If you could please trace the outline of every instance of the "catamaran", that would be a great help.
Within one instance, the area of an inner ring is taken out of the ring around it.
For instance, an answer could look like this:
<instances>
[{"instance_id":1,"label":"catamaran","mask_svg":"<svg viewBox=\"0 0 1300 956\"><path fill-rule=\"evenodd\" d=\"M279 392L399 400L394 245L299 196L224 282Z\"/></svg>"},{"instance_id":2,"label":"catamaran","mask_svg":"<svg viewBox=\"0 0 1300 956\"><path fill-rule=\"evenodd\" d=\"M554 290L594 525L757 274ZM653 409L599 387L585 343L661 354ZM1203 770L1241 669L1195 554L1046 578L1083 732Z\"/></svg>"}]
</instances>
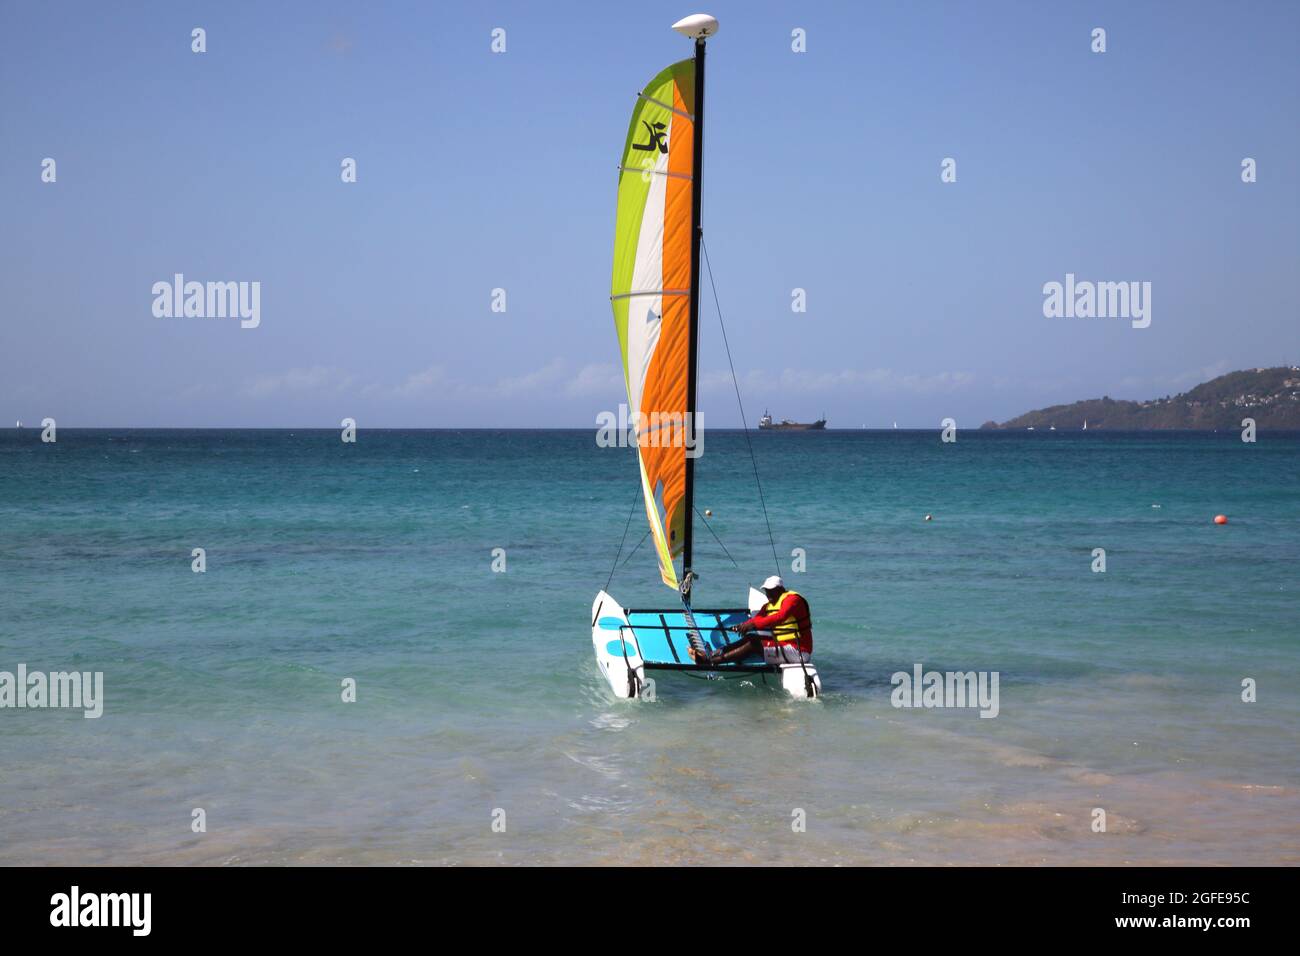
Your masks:
<instances>
[{"instance_id":1,"label":"catamaran","mask_svg":"<svg viewBox=\"0 0 1300 956\"><path fill-rule=\"evenodd\" d=\"M692 608L695 458L697 358L700 288L701 193L706 40L718 31L717 19L698 13L673 24L673 29L694 41L694 57L669 66L654 77L636 99L620 164L611 300L635 430L641 495L663 582L678 593L679 603L670 609L625 609L603 588L592 603L592 640L599 668L618 698L643 697L648 672L689 670L718 677L740 674L771 675L795 698L812 698L820 693L820 679L811 663L747 662L698 666L689 652L726 646L730 628L767 603L762 593L750 587L748 608Z\"/></svg>"}]
</instances>

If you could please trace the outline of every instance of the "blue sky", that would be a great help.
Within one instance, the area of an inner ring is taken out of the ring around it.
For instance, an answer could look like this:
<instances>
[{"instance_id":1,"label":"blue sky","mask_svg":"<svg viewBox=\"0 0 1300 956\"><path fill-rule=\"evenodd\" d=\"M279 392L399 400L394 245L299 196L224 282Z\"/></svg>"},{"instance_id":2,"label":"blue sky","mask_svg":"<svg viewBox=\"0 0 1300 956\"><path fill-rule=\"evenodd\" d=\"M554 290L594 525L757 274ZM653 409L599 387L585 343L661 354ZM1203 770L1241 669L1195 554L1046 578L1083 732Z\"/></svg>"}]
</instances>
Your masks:
<instances>
[{"instance_id":1,"label":"blue sky","mask_svg":"<svg viewBox=\"0 0 1300 956\"><path fill-rule=\"evenodd\" d=\"M13 3L0 3L0 307L0 421L56 416L61 426L335 426L346 415L366 426L587 426L623 398L608 296L616 165L634 95L655 72L691 49L668 25L696 8L675 4ZM701 6L722 22L709 54L704 227L749 415L829 416L832 424L969 424L1077 398L1162 396L1232 368L1300 362L1298 136L1300 3L765 3L713 1ZM191 279L261 282L261 326L244 330L233 320L154 318L152 284L179 272ZM1152 282L1152 323L1044 318L1042 286L1070 272L1085 280ZM705 299L701 405L707 424L738 425L715 313ZM358 183L340 182L342 158L358 160ZM1258 183L1241 183L1242 158L1258 161ZM190 52L193 27L206 28L208 53ZM1092 28L1107 29L1107 53L1090 52ZM944 157L957 160L957 183L939 182ZM791 289L806 289L808 312L791 312ZM490 52L493 28L505 28L507 53ZM43 158L56 159L57 183L41 183ZM490 311L492 289L506 289L507 312ZM791 52L792 29L806 30L807 53Z\"/></svg>"}]
</instances>

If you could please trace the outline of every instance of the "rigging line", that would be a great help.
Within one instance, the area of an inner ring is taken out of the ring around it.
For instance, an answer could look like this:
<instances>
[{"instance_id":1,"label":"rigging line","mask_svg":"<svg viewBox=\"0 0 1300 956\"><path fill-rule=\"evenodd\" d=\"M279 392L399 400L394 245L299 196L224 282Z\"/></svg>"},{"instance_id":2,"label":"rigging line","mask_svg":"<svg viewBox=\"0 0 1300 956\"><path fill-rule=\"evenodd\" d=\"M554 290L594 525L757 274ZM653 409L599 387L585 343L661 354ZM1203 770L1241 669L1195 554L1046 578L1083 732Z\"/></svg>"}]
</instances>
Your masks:
<instances>
[{"instance_id":1,"label":"rigging line","mask_svg":"<svg viewBox=\"0 0 1300 956\"><path fill-rule=\"evenodd\" d=\"M630 551L628 556L620 567L626 567L642 544L650 537L651 533L648 529L635 547Z\"/></svg>"},{"instance_id":2,"label":"rigging line","mask_svg":"<svg viewBox=\"0 0 1300 956\"><path fill-rule=\"evenodd\" d=\"M717 534L701 513L698 508L694 508L695 513L699 519L711 533L726 555L738 570L739 566Z\"/></svg>"},{"instance_id":3,"label":"rigging line","mask_svg":"<svg viewBox=\"0 0 1300 956\"><path fill-rule=\"evenodd\" d=\"M770 521L749 433L747 421L726 333L722 314L706 245L701 234L700 243L709 277L727 355L732 376L746 442L749 452L775 565L777 576L781 571L780 561L776 551Z\"/></svg>"},{"instance_id":4,"label":"rigging line","mask_svg":"<svg viewBox=\"0 0 1300 956\"><path fill-rule=\"evenodd\" d=\"M635 513L637 502L642 494L641 489L638 488L630 509L624 531L609 574L605 587L606 593L612 581L612 578L618 566L618 562L631 524L632 518Z\"/></svg>"}]
</instances>

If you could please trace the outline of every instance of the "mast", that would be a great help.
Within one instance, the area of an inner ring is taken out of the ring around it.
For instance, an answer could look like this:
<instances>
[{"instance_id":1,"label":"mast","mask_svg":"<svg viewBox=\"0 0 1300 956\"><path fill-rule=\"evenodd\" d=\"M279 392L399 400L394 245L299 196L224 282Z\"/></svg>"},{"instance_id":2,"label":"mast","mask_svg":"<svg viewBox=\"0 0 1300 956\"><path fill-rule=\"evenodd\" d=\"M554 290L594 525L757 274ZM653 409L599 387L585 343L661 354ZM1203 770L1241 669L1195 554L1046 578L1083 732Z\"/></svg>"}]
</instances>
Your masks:
<instances>
[{"instance_id":1,"label":"mast","mask_svg":"<svg viewBox=\"0 0 1300 956\"><path fill-rule=\"evenodd\" d=\"M692 445L699 440L696 434L696 413L700 280L700 265L702 170L704 122L705 64L706 33L695 37L695 116L693 127L691 262L691 283L689 301L688 366L686 413ZM693 556L694 472L696 459L689 453L685 463L683 567L683 595L689 599Z\"/></svg>"}]
</instances>

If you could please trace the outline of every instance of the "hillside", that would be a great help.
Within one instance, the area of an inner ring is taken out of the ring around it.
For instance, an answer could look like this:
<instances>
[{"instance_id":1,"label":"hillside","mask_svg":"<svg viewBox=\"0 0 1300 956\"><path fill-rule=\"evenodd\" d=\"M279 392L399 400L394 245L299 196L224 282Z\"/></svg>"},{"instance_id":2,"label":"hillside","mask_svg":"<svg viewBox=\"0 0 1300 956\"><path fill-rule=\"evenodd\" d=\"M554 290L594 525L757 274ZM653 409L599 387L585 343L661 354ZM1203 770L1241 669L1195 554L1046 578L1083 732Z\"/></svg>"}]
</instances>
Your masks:
<instances>
[{"instance_id":1,"label":"hillside","mask_svg":"<svg viewBox=\"0 0 1300 956\"><path fill-rule=\"evenodd\" d=\"M1106 397L1050 407L1030 412L1002 423L989 421L980 427L987 429L1040 429L1077 430L1087 421L1089 430L1240 429L1243 418L1254 418L1259 429L1300 429L1300 366L1235 371L1199 385L1182 394L1144 401L1117 400Z\"/></svg>"}]
</instances>

